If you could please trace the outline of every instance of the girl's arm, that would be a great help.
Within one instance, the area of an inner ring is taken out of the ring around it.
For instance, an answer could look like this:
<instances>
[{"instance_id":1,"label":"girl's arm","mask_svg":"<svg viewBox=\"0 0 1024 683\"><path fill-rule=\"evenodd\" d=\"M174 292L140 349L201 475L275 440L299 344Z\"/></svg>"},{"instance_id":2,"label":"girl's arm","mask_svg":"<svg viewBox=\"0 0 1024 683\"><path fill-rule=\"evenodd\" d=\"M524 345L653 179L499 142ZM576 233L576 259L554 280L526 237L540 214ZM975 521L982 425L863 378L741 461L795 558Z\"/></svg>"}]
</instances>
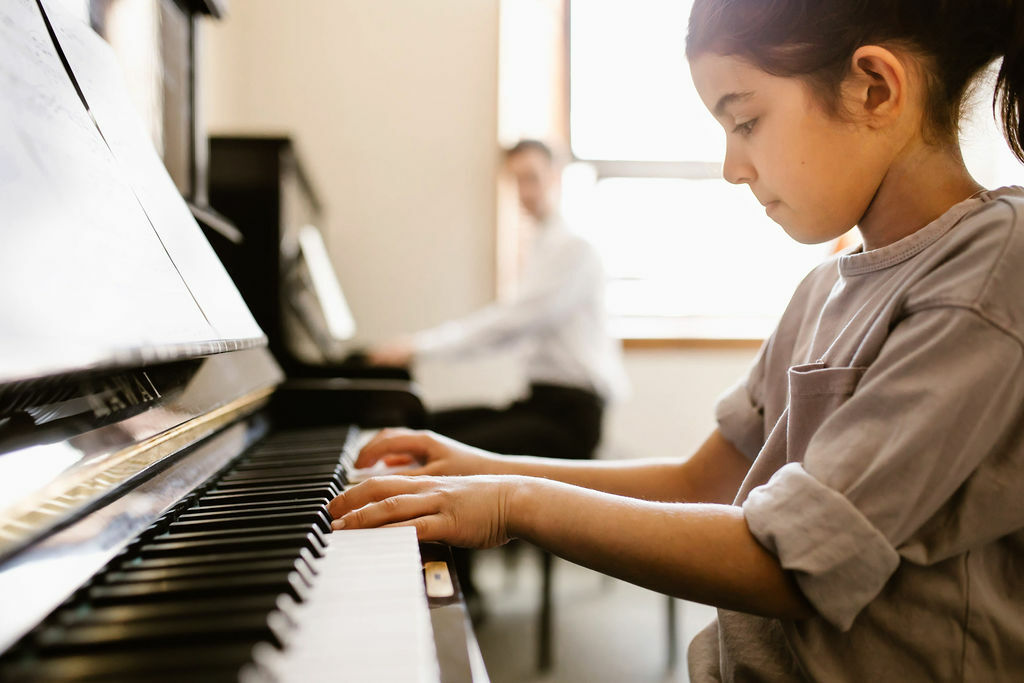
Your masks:
<instances>
[{"instance_id":1,"label":"girl's arm","mask_svg":"<svg viewBox=\"0 0 1024 683\"><path fill-rule=\"evenodd\" d=\"M700 502L731 503L750 465L750 460L715 430L693 456L686 460L654 459L615 461L583 461L525 456L500 456L467 446L431 433L400 430L385 430L362 450L356 464L360 467L371 466L379 460L392 464L415 458L425 464L407 473L413 475L510 474L543 478L623 496L667 502Z\"/></svg>"},{"instance_id":2,"label":"girl's arm","mask_svg":"<svg viewBox=\"0 0 1024 683\"><path fill-rule=\"evenodd\" d=\"M518 536L572 561L649 588L686 599L767 616L794 619L813 614L788 572L750 534L741 508L729 505L661 503L614 495L536 477L508 476L470 476L462 477L381 477L349 489L329 505L336 530L385 526L415 526L420 540L436 540L463 547L490 547Z\"/></svg>"},{"instance_id":3,"label":"girl's arm","mask_svg":"<svg viewBox=\"0 0 1024 683\"><path fill-rule=\"evenodd\" d=\"M750 533L741 508L729 505L705 504L669 504L632 500L531 478L512 489L508 519L510 536L523 538L566 559L635 584L684 599L765 616L792 619L804 618L814 614L790 574L782 569L777 558L765 550Z\"/></svg>"}]
</instances>

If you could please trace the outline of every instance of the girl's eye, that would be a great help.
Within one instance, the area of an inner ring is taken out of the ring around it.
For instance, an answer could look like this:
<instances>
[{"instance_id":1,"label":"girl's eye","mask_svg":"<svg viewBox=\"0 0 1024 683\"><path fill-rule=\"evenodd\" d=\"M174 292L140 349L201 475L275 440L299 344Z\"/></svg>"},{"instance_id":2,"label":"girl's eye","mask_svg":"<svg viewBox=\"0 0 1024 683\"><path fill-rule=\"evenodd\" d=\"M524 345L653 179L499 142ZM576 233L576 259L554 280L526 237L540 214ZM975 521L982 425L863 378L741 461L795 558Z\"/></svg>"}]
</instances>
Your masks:
<instances>
[{"instance_id":1,"label":"girl's eye","mask_svg":"<svg viewBox=\"0 0 1024 683\"><path fill-rule=\"evenodd\" d=\"M758 119L754 118L736 125L733 132L745 137L751 134Z\"/></svg>"}]
</instances>

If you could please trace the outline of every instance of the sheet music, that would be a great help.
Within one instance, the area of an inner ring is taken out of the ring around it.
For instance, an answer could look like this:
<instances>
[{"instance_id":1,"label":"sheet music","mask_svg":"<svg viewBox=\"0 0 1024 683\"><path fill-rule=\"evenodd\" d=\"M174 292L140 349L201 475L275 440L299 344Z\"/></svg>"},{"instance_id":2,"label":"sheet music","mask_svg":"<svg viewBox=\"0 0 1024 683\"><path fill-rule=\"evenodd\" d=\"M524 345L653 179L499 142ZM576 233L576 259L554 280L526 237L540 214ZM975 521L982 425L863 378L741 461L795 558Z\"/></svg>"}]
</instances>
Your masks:
<instances>
[{"instance_id":1,"label":"sheet music","mask_svg":"<svg viewBox=\"0 0 1024 683\"><path fill-rule=\"evenodd\" d=\"M161 245L129 187L120 180L121 173L79 99L54 48L36 4L30 0L6 0L0 14L0 270L0 381L95 364L145 345L172 345L210 339L215 335Z\"/></svg>"},{"instance_id":2,"label":"sheet music","mask_svg":"<svg viewBox=\"0 0 1024 683\"><path fill-rule=\"evenodd\" d=\"M61 47L98 127L148 216L172 260L219 337L243 339L262 338L263 334L248 310L237 289L204 236L161 161L132 104L116 57L109 45L86 24L62 10L58 1L41 0Z\"/></svg>"},{"instance_id":3,"label":"sheet music","mask_svg":"<svg viewBox=\"0 0 1024 683\"><path fill-rule=\"evenodd\" d=\"M224 290L221 266L202 255L204 239L195 223L168 230L164 242L140 202L144 196L155 207L151 214L180 216L181 198L167 177L170 194L140 165L123 164L111 151L79 97L55 49L37 4L31 0L5 0L0 9L0 340L0 384L78 369L154 362L254 345L263 337L229 281ZM131 146L130 138L111 132L118 150ZM110 110L121 106L112 97Z\"/></svg>"}]
</instances>

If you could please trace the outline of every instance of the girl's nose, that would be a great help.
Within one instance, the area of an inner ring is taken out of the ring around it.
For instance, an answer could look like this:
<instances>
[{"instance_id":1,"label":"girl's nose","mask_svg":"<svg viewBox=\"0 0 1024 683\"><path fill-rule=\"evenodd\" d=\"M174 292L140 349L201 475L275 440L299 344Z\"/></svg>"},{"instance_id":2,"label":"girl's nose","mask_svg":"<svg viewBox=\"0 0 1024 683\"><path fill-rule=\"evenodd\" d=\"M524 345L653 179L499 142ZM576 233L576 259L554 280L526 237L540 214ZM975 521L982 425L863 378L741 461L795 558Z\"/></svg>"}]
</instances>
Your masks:
<instances>
[{"instance_id":1,"label":"girl's nose","mask_svg":"<svg viewBox=\"0 0 1024 683\"><path fill-rule=\"evenodd\" d=\"M723 163L723 176L726 181L733 184L748 184L754 180L756 176L755 170L748 160L734 149L732 145L727 144L725 159Z\"/></svg>"}]
</instances>

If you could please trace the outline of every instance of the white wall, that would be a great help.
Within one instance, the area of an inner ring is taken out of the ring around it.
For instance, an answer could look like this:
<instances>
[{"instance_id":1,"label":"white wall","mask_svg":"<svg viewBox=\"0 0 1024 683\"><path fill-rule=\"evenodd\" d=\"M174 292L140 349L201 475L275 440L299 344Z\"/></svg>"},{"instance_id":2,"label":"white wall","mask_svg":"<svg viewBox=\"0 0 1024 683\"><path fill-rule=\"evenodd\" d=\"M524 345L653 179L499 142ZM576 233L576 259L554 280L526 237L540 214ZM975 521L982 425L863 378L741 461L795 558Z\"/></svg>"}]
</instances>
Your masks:
<instances>
[{"instance_id":1,"label":"white wall","mask_svg":"<svg viewBox=\"0 0 1024 683\"><path fill-rule=\"evenodd\" d=\"M227 19L204 26L202 66L204 116L211 133L288 134L296 140L301 158L327 207L324 231L363 341L417 329L474 309L494 297L495 184L498 165L497 98L499 0L246 0L231 3ZM630 351L626 366L634 386L631 398L611 411L604 454L616 457L689 453L712 428L712 400L743 372L753 357L754 350ZM456 365L424 364L416 369L426 402L434 407L473 400L498 403L511 398L523 387L514 370L514 354Z\"/></svg>"}]
</instances>

